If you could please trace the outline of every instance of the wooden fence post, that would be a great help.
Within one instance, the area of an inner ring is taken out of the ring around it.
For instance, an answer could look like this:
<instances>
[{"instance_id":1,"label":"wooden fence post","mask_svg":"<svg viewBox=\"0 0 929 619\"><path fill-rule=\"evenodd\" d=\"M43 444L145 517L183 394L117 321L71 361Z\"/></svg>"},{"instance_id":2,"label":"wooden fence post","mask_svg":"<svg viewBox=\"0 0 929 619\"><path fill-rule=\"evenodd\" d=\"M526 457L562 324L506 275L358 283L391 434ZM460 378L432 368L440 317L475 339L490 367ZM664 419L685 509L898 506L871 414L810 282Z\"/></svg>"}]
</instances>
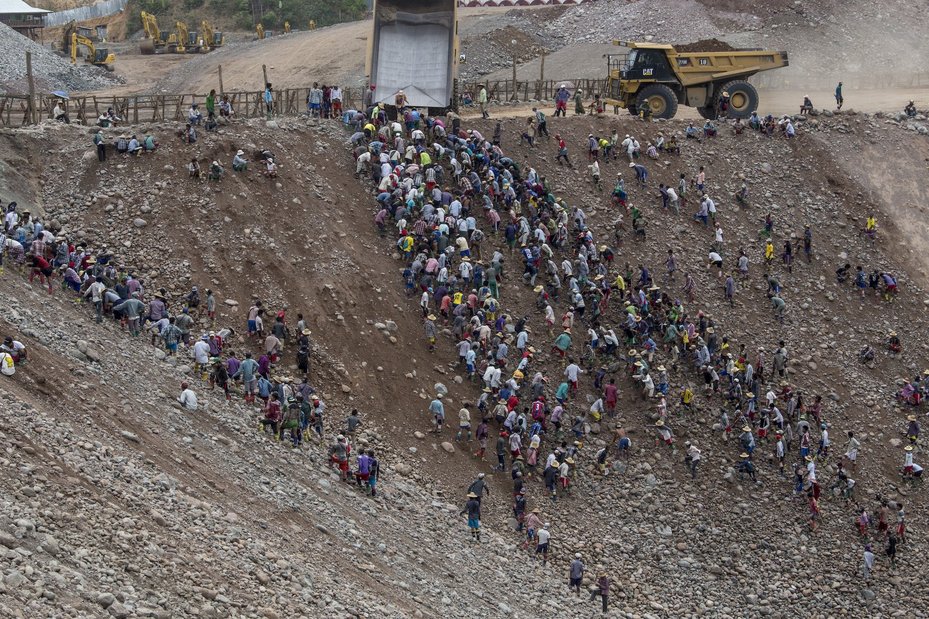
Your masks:
<instances>
[{"instance_id":1,"label":"wooden fence post","mask_svg":"<svg viewBox=\"0 0 929 619\"><path fill-rule=\"evenodd\" d=\"M26 53L26 62L28 82L29 92L29 104L30 120L31 124L38 124L37 113L35 103L35 87L32 66L32 54L28 50Z\"/></svg>"},{"instance_id":2,"label":"wooden fence post","mask_svg":"<svg viewBox=\"0 0 929 619\"><path fill-rule=\"evenodd\" d=\"M224 94L223 80L222 73L222 69L221 65L218 65L218 69L219 89L219 93L220 95Z\"/></svg>"}]
</instances>

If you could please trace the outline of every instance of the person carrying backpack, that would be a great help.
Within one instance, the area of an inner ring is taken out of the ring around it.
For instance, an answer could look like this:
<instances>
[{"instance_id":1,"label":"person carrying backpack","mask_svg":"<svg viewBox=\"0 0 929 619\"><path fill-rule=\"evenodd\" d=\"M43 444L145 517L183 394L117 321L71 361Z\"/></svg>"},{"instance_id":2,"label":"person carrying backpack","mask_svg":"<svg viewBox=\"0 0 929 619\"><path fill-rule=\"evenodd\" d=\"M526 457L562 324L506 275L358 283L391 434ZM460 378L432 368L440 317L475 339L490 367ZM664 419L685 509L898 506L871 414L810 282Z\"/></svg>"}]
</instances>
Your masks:
<instances>
[{"instance_id":1,"label":"person carrying backpack","mask_svg":"<svg viewBox=\"0 0 929 619\"><path fill-rule=\"evenodd\" d=\"M98 161L102 163L106 160L106 145L104 137L101 131L98 129L93 138L93 142L96 147L97 151Z\"/></svg>"},{"instance_id":2,"label":"person carrying backpack","mask_svg":"<svg viewBox=\"0 0 929 619\"><path fill-rule=\"evenodd\" d=\"M547 121L543 112L535 107L531 108L534 113L536 118L536 124L537 134L540 136L550 137L550 136L547 130Z\"/></svg>"}]
</instances>

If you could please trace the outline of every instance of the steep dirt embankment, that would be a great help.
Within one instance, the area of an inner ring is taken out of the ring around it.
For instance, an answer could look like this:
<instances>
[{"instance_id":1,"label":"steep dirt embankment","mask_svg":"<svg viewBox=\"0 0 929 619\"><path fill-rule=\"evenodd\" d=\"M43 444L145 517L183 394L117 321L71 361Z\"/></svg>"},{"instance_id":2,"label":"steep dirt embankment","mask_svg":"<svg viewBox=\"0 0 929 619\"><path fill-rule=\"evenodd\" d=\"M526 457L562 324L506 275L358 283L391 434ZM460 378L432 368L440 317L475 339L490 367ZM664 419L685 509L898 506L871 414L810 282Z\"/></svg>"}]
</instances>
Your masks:
<instances>
[{"instance_id":1,"label":"steep dirt embankment","mask_svg":"<svg viewBox=\"0 0 929 619\"><path fill-rule=\"evenodd\" d=\"M871 244L859 234L868 211L862 205L863 186L834 160L835 152L821 147L853 125L867 130L874 118L850 113L803 125L797 141L767 138L750 131L736 137L727 127L718 139L683 143L684 154L645 162L651 173L648 189L636 188L623 157L602 166L605 182L623 172L633 202L644 212L648 241L637 242L624 233L618 245L613 234L617 213L587 179L584 157L586 133L631 132L642 142L683 128L680 123L646 124L624 117L551 119L549 130L568 139L575 170L555 165L555 142L542 140L536 149L518 144L521 119L504 119L503 147L509 156L545 176L553 191L570 205L583 206L596 239L614 246L617 254L613 274L645 264L672 297L681 297L681 272L693 273L698 289L695 302L685 304L691 315L702 309L736 353L744 346L753 361L760 346L770 352L783 340L790 354L791 382L808 400L821 395L835 450L839 453L850 430L866 445L855 476L858 504L876 510L875 495L901 500L921 523L925 497L899 482L898 469L904 459L899 434L904 429L903 412L893 400L900 376L918 374L926 364L927 345L907 335L904 356L888 356L884 342L889 330L911 333L914 321L921 326L926 282L918 267L896 248L907 239L885 203L872 203L883 227L877 243ZM627 605L642 612L747 614L751 616L777 614L776 607L814 608L794 583L821 578L827 582L826 603L837 612L854 612L849 595L877 600L875 607L895 611L898 588L916 582L902 571L884 575L864 591L852 568L860 563L861 546L849 524L857 509L831 497L822 501L825 516L818 533L809 534L805 501L792 499L792 486L769 461L773 443L761 442L758 459L761 484L742 483L733 472L741 448L723 441L714 425L725 402L700 396L695 416L676 411L671 417L679 441L694 440L703 448L702 477L696 482L685 481L679 455L652 448L654 403L641 401L633 384L619 372L615 376L622 390L619 419L638 447L630 465L614 467L615 476L602 480L589 464L593 452L606 442L596 436L587 442L573 497L550 506L562 534L603 564L627 566L620 583ZM681 172L692 178L700 165L707 167L708 190L716 202L724 235L725 270L734 269L740 249L750 257L750 276L739 280L734 308L723 303L722 280L706 264L714 234L692 219L693 201L678 217L661 210L656 183L675 184ZM488 243L509 257L502 297L505 310L513 317L530 316L535 346L547 352L549 340L530 289L519 281L520 263L497 239ZM834 269L847 260L870 270L894 272L903 292L892 305L835 283ZM672 409L684 384L699 388L702 380L687 361L672 367L665 352L655 361L670 367ZM766 292L769 272L779 280L788 309L784 325L774 321ZM764 245L758 233L767 213L773 217L777 258L768 271L761 263ZM531 367L548 375L550 391L560 382L564 362L542 351ZM572 414L583 413L596 396L589 375L582 378L582 395L568 406ZM808 264L800 258L804 225L813 230L813 261ZM916 565L926 538L916 531L904 560ZM857 362L857 352L866 343L878 349L876 364L866 366ZM663 274L668 249L677 256L678 280L672 283ZM732 198L744 179L750 189L749 207L740 208ZM792 240L796 262L789 269L778 259L786 240ZM819 470L824 488L835 480L835 458ZM623 311L612 303L604 321L613 327L621 321ZM485 136L493 133L493 121L471 121ZM898 129L880 138L891 143L905 135ZM554 307L557 317L568 308L564 298ZM579 355L582 335L576 335L573 351ZM673 587L666 583L668 573L676 574Z\"/></svg>"},{"instance_id":2,"label":"steep dirt embankment","mask_svg":"<svg viewBox=\"0 0 929 619\"><path fill-rule=\"evenodd\" d=\"M373 426L359 434L357 445L376 447L385 468L378 499L344 485L326 467L325 445L313 443L296 452L256 431L255 411L208 392L202 382L191 380L200 397L201 411L181 411L175 402L185 360L160 362L144 339L132 340L114 324L95 325L86 306L76 306L62 293L53 298L9 272L0 281L1 332L10 333L30 347L30 361L0 383L3 403L0 439L4 452L0 474L0 560L0 614L6 617L56 616L63 613L89 617L274 617L295 616L411 617L466 616L478 607L488 614L501 612L494 598L483 593L494 586L472 567L497 564L512 546L507 538L487 530L481 547L463 545L458 502L396 474L397 453L390 454ZM468 586L455 585L460 575L446 568L450 561L469 570ZM344 412L341 399L331 398L329 412L334 425Z\"/></svg>"},{"instance_id":3,"label":"steep dirt embankment","mask_svg":"<svg viewBox=\"0 0 929 619\"><path fill-rule=\"evenodd\" d=\"M216 291L220 313L217 326L245 330L245 313L253 299L261 299L270 313L266 321L269 326L277 309L285 309L291 326L301 312L314 333L320 373L330 382L324 391L352 390L347 402L408 435L426 426L425 401L412 408L409 393L423 390L431 396L434 380L421 376L436 364L419 347L421 328L401 291L391 284L399 277L398 265L384 259L385 249L370 228L368 197L351 175L355 169L344 159L342 128L329 124L310 131L296 123L285 124L287 130L265 128L263 120L214 134L202 133L200 143L189 147L173 136L174 125L141 126L139 135L151 131L163 142L154 156L137 159L111 158L102 168L87 160L77 167L66 164L87 151L82 139L68 140L63 159L50 163L45 191L47 212L74 234L95 244L104 243L125 252L127 262L151 286L166 286L172 298L181 298L193 284ZM250 158L261 148L271 149L281 170L277 181L263 177L256 162L244 174L231 173L231 157L242 148ZM195 155L205 170L214 158L227 166L228 174L219 184L189 179L185 165ZM392 343L388 331L374 326L390 319L404 335ZM288 350L288 363L295 363L295 350ZM427 449L416 458L435 458ZM79 129L55 128L65 135Z\"/></svg>"},{"instance_id":4,"label":"steep dirt embankment","mask_svg":"<svg viewBox=\"0 0 929 619\"><path fill-rule=\"evenodd\" d=\"M179 513L170 553L151 566L128 560L121 586L201 594L179 582L193 556L232 579L237 598L212 583L195 586L244 603L243 615L266 603L243 592L263 586L257 571L294 574L271 609L278 613L294 595L310 595L302 577L319 578L315 565L344 552L368 574L389 569L374 561L380 549L366 527L380 527L395 585L412 596L373 591L393 615L422 614L464 616L475 603L488 615L536 616L539 602L558 614L587 615L566 603L551 579L562 576L573 550L582 549L589 566L604 563L618 582L617 596L634 612L678 616L695 613L776 615L784 608L854 614L861 585L853 573L862 552L849 524L855 510L834 499L823 500L823 528L808 534L803 503L790 501L791 485L759 458L760 485L744 483L731 474L739 449L712 431L721 403L700 397L695 415L673 414L678 440L697 440L705 450L700 480L685 481L679 455L656 450L648 424L654 403L641 401L621 370L614 375L622 389L620 420L633 436L633 460L602 479L589 465L604 435L593 435L583 449L573 497L551 503L535 483L530 484L530 506L540 505L556 536L552 570L526 570L517 535L507 532L507 475L494 478L484 528L494 532L493 559L456 542L464 523L439 514L446 501L458 504L464 482L483 465L411 434L428 426L425 408L437 380L451 389L447 410L452 419L460 399L476 400L477 386L456 383L452 342L444 336L434 357L425 352L415 301L403 296L392 238L380 239L372 228L372 196L355 178L341 127L287 121L278 126L246 122L189 146L172 137L173 124L136 128L157 133L164 144L154 155L137 160L113 157L99 167L79 127L52 127L45 136L19 138L18 148L34 156L56 142L42 175L45 211L76 237L111 245L151 287L165 286L174 302L193 285L216 289L221 311L218 326L241 328L252 297L308 317L317 349L313 378L328 401L332 431L350 406L358 406L377 429L376 446L390 451L390 463L410 465L409 480L435 479L435 505L414 484L393 486L397 473L385 480L387 497L412 527L395 526L381 510L347 526L347 511L321 516L335 499L313 495L327 489L349 508L369 504L318 481L305 456L263 441L242 409L208 397L209 414L194 418L163 406L182 370L156 360L145 346L99 330L54 301L39 311L40 295L14 280L4 301L19 314L14 331L50 348L9 387L36 412L4 430L18 441L49 442L98 489L118 487L126 477L153 479L153 490L117 493L134 514L175 478L184 495L169 503ZM681 284L662 281L664 256L673 248L681 271L693 272L699 290L688 311L705 310L734 348L771 350L783 339L791 354L791 381L809 397L822 394L835 446L849 429L863 440L857 500L872 509L875 493L905 501L913 533L900 560L912 566L925 546L923 496L899 484L901 413L893 404L896 377L918 373L925 363L926 345L907 335L902 357L886 356L882 341L890 328L908 334L924 327L922 280L907 275L910 265L896 250L902 232L885 225L875 246L860 238L862 188L818 146L844 124L871 122L867 117L845 116L823 122L815 139L804 133L793 143L748 133L683 145L684 155L648 163L652 185L635 189L624 160L603 165L606 182L621 171L649 226L645 243L613 236L616 213L588 182L582 156L586 135L613 129L645 139L683 128L678 123L644 124L628 117L552 119L549 129L568 138L575 170L555 165L553 143L517 147L520 119L505 120L503 149L545 175L558 195L584 208L596 237L616 247L615 270L644 263L676 297ZM719 279L705 265L713 233L691 220L692 203L677 217L661 211L655 184L694 174L704 164L725 233L726 269L733 268L740 247L751 257L751 275L740 283L734 308L723 303ZM783 326L771 318L758 233L767 212L773 215L776 245L793 237L797 256L804 223L814 227L814 261L774 267L789 307ZM250 153L260 146L274 150L282 175L272 182L252 169L214 184L189 179L183 167L191 156L228 163L238 147ZM845 259L899 274L902 294L892 305L835 285L833 271ZM549 339L514 257L508 259L502 301L513 316L530 315L536 348L547 351ZM875 613L894 611L899 590L915 591L919 572L903 569L876 580L864 594ZM76 501L73 509L91 512L118 532L140 529L141 515L117 527L116 514ZM78 405L63 432L51 432L64 414L51 407L59 391ZM701 379L684 363L671 369L672 404L682 386ZM535 363L549 375L549 391L559 383L564 363L542 352ZM357 599L344 578L338 588L327 581L318 587L342 605ZM77 366L61 354L84 361L77 338L101 347L100 361ZM585 411L595 392L588 374L568 413ZM9 606L52 603L27 584ZM326 535L352 535L371 555L356 555ZM866 342L880 351L873 368L856 363L856 352ZM731 197L745 177L750 189L750 208L738 208ZM268 548L286 530L310 546ZM158 536L143 525L135 538L157 547L142 557L158 556ZM228 541L215 552L189 542L189 535ZM821 599L810 599L797 582L823 582ZM106 540L74 537L74 547L95 548ZM613 304L604 321L617 325L622 311ZM383 335L375 322L393 320L397 330ZM117 458L118 474L92 463ZM244 555L255 564L232 568L232 556ZM493 599L506 583L505 609ZM493 124L479 121L475 126L490 136ZM823 466L824 487L831 481L832 467ZM305 572L287 572L311 557ZM164 609L186 608L168 599ZM877 204L882 222L891 213ZM19 446L18 458L35 456ZM235 348L257 348L236 339Z\"/></svg>"},{"instance_id":5,"label":"steep dirt embankment","mask_svg":"<svg viewBox=\"0 0 929 619\"><path fill-rule=\"evenodd\" d=\"M824 153L834 154L836 163L867 190L860 203L863 210L878 208L887 214L885 223L895 227L904 240L896 250L899 254L907 256L916 269L925 272L929 265L927 213L925 202L926 173L929 168L929 139L916 131L901 131L900 125L926 126L925 115L915 121L896 122L896 113L870 119L866 122L858 121L845 124L841 130L818 134Z\"/></svg>"},{"instance_id":6,"label":"steep dirt embankment","mask_svg":"<svg viewBox=\"0 0 929 619\"><path fill-rule=\"evenodd\" d=\"M459 494L431 481L453 459L432 442L414 439L411 430L424 427L423 404L411 390L432 389L432 380L404 378L406 372L430 370L397 292L378 284L396 274L373 247L374 234L358 234L348 217L368 223L350 204L360 190L345 176L343 159L330 162L328 149L340 145L320 132L253 131L246 126L192 149L172 141L161 126L162 147L153 157L131 161L113 156L104 167L85 157L86 135L78 127L55 127L43 137L19 134L15 148L24 157L35 157L55 142L60 150L41 160L47 212L77 238L109 243L149 286L165 285L174 301L192 282L215 288L220 304L218 326L242 327L243 312L254 294L276 309L288 303L291 323L302 309L313 329L317 346L312 381L327 403L325 441L294 450L257 432L257 411L236 401L227 402L191 373L189 358L168 358L150 346L146 335L133 340L112 321L96 326L87 307L59 289L53 297L24 281L9 263L0 281L0 331L26 343L31 359L0 384L0 439L4 452L0 476L0 614L14 618L76 614L89 617L423 617L508 616L560 582L553 574L508 574L515 541L503 532L487 530L480 546L467 545ZM365 423L355 446L376 448L384 469L377 499L344 485L325 467L326 449L352 406L361 409ZM192 152L220 159L264 135L261 145L274 148L282 168L280 185L249 171L214 186L188 179L183 167ZM200 397L201 411L181 411L174 401L185 377ZM398 321L397 345L369 325L375 314ZM493 593L503 580L516 588L502 600ZM240 351L257 347L233 336L229 345ZM457 487L465 478L449 476ZM558 601L554 612L568 612Z\"/></svg>"}]
</instances>

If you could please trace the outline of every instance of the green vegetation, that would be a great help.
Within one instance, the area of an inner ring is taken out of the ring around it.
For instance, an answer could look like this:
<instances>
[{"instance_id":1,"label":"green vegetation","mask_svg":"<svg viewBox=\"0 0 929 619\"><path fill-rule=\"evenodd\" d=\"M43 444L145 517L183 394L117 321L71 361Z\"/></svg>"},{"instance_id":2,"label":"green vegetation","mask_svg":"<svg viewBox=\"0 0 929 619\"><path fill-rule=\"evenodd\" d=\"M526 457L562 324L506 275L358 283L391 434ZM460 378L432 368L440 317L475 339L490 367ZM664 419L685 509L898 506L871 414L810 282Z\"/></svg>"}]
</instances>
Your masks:
<instances>
[{"instance_id":1,"label":"green vegetation","mask_svg":"<svg viewBox=\"0 0 929 619\"><path fill-rule=\"evenodd\" d=\"M219 14L226 14L231 8L235 10L233 16L237 26L248 29L260 22L267 29L281 31L285 21L289 21L293 29L298 30L308 29L310 21L314 21L317 27L325 26L361 18L366 10L366 0L279 0L275 2L271 0L210 0L210 7Z\"/></svg>"},{"instance_id":2,"label":"green vegetation","mask_svg":"<svg viewBox=\"0 0 929 619\"><path fill-rule=\"evenodd\" d=\"M262 0L132 0L129 5L129 26L131 31L141 30L140 11L150 12L158 16L163 27L179 19L198 24L200 19L206 18L220 28L232 26L240 30L253 30L255 25L260 22L269 30L282 33L284 21L289 21L293 30L307 30L312 20L317 27L321 27L362 18L367 10L366 0Z\"/></svg>"}]
</instances>

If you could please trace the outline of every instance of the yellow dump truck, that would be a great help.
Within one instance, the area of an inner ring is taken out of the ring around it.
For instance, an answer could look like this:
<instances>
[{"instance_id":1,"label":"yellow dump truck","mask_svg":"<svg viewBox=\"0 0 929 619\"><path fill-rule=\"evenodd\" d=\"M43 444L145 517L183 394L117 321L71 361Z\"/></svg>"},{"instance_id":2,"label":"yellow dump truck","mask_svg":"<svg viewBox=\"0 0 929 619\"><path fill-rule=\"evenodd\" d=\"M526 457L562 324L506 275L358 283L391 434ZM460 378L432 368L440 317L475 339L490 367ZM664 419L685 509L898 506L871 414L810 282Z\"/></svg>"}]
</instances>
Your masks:
<instances>
[{"instance_id":1,"label":"yellow dump truck","mask_svg":"<svg viewBox=\"0 0 929 619\"><path fill-rule=\"evenodd\" d=\"M614 41L614 45L629 48L628 54L611 54L607 56L609 68L608 91L604 99L606 104L625 108L635 115L645 112L654 118L673 118L679 105L695 107L704 118L715 119L720 115L720 102L724 96L728 98L727 118L746 118L758 108L759 96L754 86L747 81L749 77L759 72L788 66L787 52L753 49L735 49L707 51L678 51L673 45L642 42Z\"/></svg>"}]
</instances>

